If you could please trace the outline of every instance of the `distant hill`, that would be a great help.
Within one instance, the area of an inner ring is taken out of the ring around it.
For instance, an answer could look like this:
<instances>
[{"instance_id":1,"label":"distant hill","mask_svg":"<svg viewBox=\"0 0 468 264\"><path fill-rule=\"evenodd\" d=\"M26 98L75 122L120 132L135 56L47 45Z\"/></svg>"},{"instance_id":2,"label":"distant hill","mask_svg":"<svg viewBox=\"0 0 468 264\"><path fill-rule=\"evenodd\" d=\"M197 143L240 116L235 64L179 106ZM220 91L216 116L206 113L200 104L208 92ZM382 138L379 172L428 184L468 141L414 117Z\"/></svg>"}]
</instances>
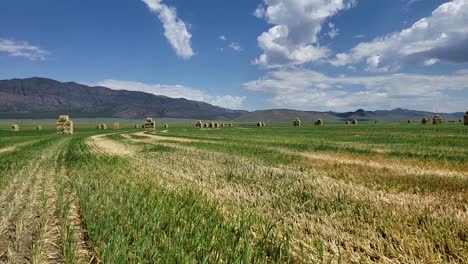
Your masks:
<instances>
[{"instance_id":1,"label":"distant hill","mask_svg":"<svg viewBox=\"0 0 468 264\"><path fill-rule=\"evenodd\" d=\"M346 112L342 113L330 112L300 111L296 110L284 109L260 110L247 113L235 119L235 121L242 122L255 122L259 121L272 122L290 122L296 117L300 118L302 122L314 122L319 119L330 122L336 122L354 119L362 121L368 121L377 120L391 122L397 122L411 120L418 121L425 117L432 118L436 113L411 110L396 108L398 109L389 110L367 111L360 109L353 112ZM445 114L440 114L444 120L457 120L463 118L464 113L458 112L459 113Z\"/></svg>"},{"instance_id":2,"label":"distant hill","mask_svg":"<svg viewBox=\"0 0 468 264\"><path fill-rule=\"evenodd\" d=\"M54 80L42 78L30 78L26 79L0 80L0 118L43 118L56 117L60 114L68 114L74 117L107 117L130 118L143 118L147 116L158 118L184 118L232 120L248 112L239 110L232 110L211 105L204 102L193 101L182 98L172 98L141 92L109 89L104 87L92 87L72 82L59 82Z\"/></svg>"},{"instance_id":3,"label":"distant hill","mask_svg":"<svg viewBox=\"0 0 468 264\"><path fill-rule=\"evenodd\" d=\"M356 119L363 121L377 120L397 122L395 121L419 120L425 117L434 117L434 113L397 108L392 110L366 111L362 109L352 112L337 113L331 112L303 111L287 109L281 109L261 110L250 112L239 110L232 110L216 106L203 102L193 101L182 98L173 98L141 92L120 90L114 90L104 87L92 87L72 82L63 82L42 78L29 78L24 79L0 80L0 118L55 118L61 114L69 114L75 118L88 117L143 118L148 116L159 118L199 119L212 120L231 120L239 122L290 122L297 117L304 122L314 122L318 119L335 122ZM457 120L463 118L463 112L448 114L440 114L444 120Z\"/></svg>"}]
</instances>

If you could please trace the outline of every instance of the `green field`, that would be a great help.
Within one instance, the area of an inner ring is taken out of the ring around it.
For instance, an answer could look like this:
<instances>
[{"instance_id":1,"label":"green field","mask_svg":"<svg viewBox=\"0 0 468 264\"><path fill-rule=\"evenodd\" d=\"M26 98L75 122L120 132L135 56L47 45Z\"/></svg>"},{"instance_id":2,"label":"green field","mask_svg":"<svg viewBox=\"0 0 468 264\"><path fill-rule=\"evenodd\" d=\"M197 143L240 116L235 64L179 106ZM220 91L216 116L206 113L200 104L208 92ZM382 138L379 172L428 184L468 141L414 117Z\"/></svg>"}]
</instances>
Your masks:
<instances>
[{"instance_id":1,"label":"green field","mask_svg":"<svg viewBox=\"0 0 468 264\"><path fill-rule=\"evenodd\" d=\"M120 120L122 130L93 130L95 124L114 120L83 120L77 123L74 136L56 135L51 120L35 121L30 120L20 123L20 132L7 131L8 126L17 120L3 120L0 124L5 129L0 131L0 262L15 263L31 262L92 263L260 263L270 262L315 263L468 263L468 127L460 124L427 125L415 124L327 124L320 126L305 125L295 128L290 125L280 124L259 128L252 124L234 124L233 128L197 129L193 125L171 123L167 130L160 125L153 133L129 128L136 122L132 120ZM33 130L38 123L45 127L41 132Z\"/></svg>"}]
</instances>

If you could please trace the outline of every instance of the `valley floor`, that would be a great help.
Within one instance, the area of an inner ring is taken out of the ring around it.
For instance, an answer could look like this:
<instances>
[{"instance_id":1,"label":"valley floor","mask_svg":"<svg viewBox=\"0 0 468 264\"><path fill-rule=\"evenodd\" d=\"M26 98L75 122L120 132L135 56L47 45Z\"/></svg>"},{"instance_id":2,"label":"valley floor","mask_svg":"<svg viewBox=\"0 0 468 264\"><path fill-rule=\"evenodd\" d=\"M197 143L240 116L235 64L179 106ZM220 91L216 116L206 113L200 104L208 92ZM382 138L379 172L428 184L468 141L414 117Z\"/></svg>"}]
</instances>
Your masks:
<instances>
[{"instance_id":1,"label":"valley floor","mask_svg":"<svg viewBox=\"0 0 468 264\"><path fill-rule=\"evenodd\" d=\"M334 124L320 127L307 125L296 128L284 125L259 128L247 125L216 129L198 129L181 125L149 132L130 129L100 131L76 128L73 136L58 136L52 130L11 132L0 130L0 263L87 263L246 262L369 263L468 263L468 127L456 123L438 126L413 124L362 124L351 126Z\"/></svg>"}]
</instances>

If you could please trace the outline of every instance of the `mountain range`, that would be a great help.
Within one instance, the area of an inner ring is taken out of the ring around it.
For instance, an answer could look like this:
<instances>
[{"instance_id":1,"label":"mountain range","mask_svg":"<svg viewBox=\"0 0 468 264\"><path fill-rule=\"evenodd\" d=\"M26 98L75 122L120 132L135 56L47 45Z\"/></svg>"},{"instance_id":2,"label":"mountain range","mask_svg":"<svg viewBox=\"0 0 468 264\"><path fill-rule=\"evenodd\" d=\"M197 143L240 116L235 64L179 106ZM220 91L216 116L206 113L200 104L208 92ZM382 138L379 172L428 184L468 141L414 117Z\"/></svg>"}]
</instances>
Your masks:
<instances>
[{"instance_id":1,"label":"mountain range","mask_svg":"<svg viewBox=\"0 0 468 264\"><path fill-rule=\"evenodd\" d=\"M272 122L288 122L297 117L304 122L313 122L320 118L326 121L342 121L352 119L367 121L371 120L392 121L420 120L425 117L432 117L435 113L397 108L392 110L367 111L360 109L356 111L343 113L333 112L303 111L288 109L280 109L260 110L251 112L240 110L233 110L212 105L207 103L179 98L173 98L141 92L122 90L114 90L104 87L93 87L73 82L60 82L55 80L35 77L36 78L0 80L0 118L55 118L61 114L68 114L75 118L86 117L143 118L149 116L157 118L175 118L213 120L233 120L239 122L255 122L259 121ZM463 118L463 111L458 113L440 114L444 120L457 120Z\"/></svg>"}]
</instances>

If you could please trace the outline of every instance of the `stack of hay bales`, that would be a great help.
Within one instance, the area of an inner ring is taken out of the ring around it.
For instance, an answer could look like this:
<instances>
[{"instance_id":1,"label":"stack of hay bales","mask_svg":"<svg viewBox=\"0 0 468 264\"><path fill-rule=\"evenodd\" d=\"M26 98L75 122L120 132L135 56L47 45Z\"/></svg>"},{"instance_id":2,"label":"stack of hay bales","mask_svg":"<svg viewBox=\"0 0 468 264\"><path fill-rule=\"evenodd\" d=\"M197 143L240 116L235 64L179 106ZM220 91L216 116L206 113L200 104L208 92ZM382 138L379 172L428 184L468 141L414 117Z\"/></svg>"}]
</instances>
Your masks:
<instances>
[{"instance_id":1,"label":"stack of hay bales","mask_svg":"<svg viewBox=\"0 0 468 264\"><path fill-rule=\"evenodd\" d=\"M11 130L14 131L19 131L19 126L17 124L13 124L11 127Z\"/></svg>"},{"instance_id":2,"label":"stack of hay bales","mask_svg":"<svg viewBox=\"0 0 468 264\"><path fill-rule=\"evenodd\" d=\"M411 124L413 122L410 120L408 120L407 123Z\"/></svg>"},{"instance_id":3,"label":"stack of hay bales","mask_svg":"<svg viewBox=\"0 0 468 264\"><path fill-rule=\"evenodd\" d=\"M113 125L113 129L120 129L120 125L119 122L114 122Z\"/></svg>"},{"instance_id":4,"label":"stack of hay bales","mask_svg":"<svg viewBox=\"0 0 468 264\"><path fill-rule=\"evenodd\" d=\"M73 121L71 120L70 119L68 115L60 115L59 118L57 122L56 128L57 134L73 134Z\"/></svg>"},{"instance_id":5,"label":"stack of hay bales","mask_svg":"<svg viewBox=\"0 0 468 264\"><path fill-rule=\"evenodd\" d=\"M350 122L353 124L357 124L358 123L357 119L354 119Z\"/></svg>"},{"instance_id":6,"label":"stack of hay bales","mask_svg":"<svg viewBox=\"0 0 468 264\"><path fill-rule=\"evenodd\" d=\"M422 124L429 124L430 123L430 119L426 118L423 118L422 120Z\"/></svg>"},{"instance_id":7,"label":"stack of hay bales","mask_svg":"<svg viewBox=\"0 0 468 264\"><path fill-rule=\"evenodd\" d=\"M100 130L106 130L107 128L107 124L103 123L98 125L97 124L97 129Z\"/></svg>"},{"instance_id":8,"label":"stack of hay bales","mask_svg":"<svg viewBox=\"0 0 468 264\"><path fill-rule=\"evenodd\" d=\"M213 128L215 126L214 123L215 122L210 122L209 124L209 128Z\"/></svg>"},{"instance_id":9,"label":"stack of hay bales","mask_svg":"<svg viewBox=\"0 0 468 264\"><path fill-rule=\"evenodd\" d=\"M318 126L322 126L323 124L323 123L322 119L317 120L314 124L314 125Z\"/></svg>"},{"instance_id":10,"label":"stack of hay bales","mask_svg":"<svg viewBox=\"0 0 468 264\"><path fill-rule=\"evenodd\" d=\"M203 126L204 128L208 128L209 126L209 124L208 123L204 123Z\"/></svg>"},{"instance_id":11,"label":"stack of hay bales","mask_svg":"<svg viewBox=\"0 0 468 264\"><path fill-rule=\"evenodd\" d=\"M169 127L168 124L165 124L164 127L165 128L167 129Z\"/></svg>"},{"instance_id":12,"label":"stack of hay bales","mask_svg":"<svg viewBox=\"0 0 468 264\"><path fill-rule=\"evenodd\" d=\"M38 125L37 127L36 125L36 130L39 131L40 131L42 130L42 126Z\"/></svg>"},{"instance_id":13,"label":"stack of hay bales","mask_svg":"<svg viewBox=\"0 0 468 264\"><path fill-rule=\"evenodd\" d=\"M295 118L293 121L293 126L296 127L301 126L301 120L299 118Z\"/></svg>"},{"instance_id":14,"label":"stack of hay bales","mask_svg":"<svg viewBox=\"0 0 468 264\"><path fill-rule=\"evenodd\" d=\"M155 122L154 120L153 122L153 118L149 117L147 117L143 126L144 129L147 130L155 130L156 123Z\"/></svg>"},{"instance_id":15,"label":"stack of hay bales","mask_svg":"<svg viewBox=\"0 0 468 264\"><path fill-rule=\"evenodd\" d=\"M262 127L262 122L258 122L257 125L257 127Z\"/></svg>"},{"instance_id":16,"label":"stack of hay bales","mask_svg":"<svg viewBox=\"0 0 468 264\"><path fill-rule=\"evenodd\" d=\"M197 128L201 128L205 126L204 125L202 121L200 120L196 122L196 126Z\"/></svg>"},{"instance_id":17,"label":"stack of hay bales","mask_svg":"<svg viewBox=\"0 0 468 264\"><path fill-rule=\"evenodd\" d=\"M438 125L442 123L442 119L440 115L435 115L433 119L433 123L434 125Z\"/></svg>"},{"instance_id":18,"label":"stack of hay bales","mask_svg":"<svg viewBox=\"0 0 468 264\"><path fill-rule=\"evenodd\" d=\"M231 123L230 122L229 127L233 127L233 124Z\"/></svg>"},{"instance_id":19,"label":"stack of hay bales","mask_svg":"<svg viewBox=\"0 0 468 264\"><path fill-rule=\"evenodd\" d=\"M215 123L214 124L214 128L219 128L220 126L221 125L217 122Z\"/></svg>"},{"instance_id":20,"label":"stack of hay bales","mask_svg":"<svg viewBox=\"0 0 468 264\"><path fill-rule=\"evenodd\" d=\"M468 110L464 115L464 125L468 125Z\"/></svg>"},{"instance_id":21,"label":"stack of hay bales","mask_svg":"<svg viewBox=\"0 0 468 264\"><path fill-rule=\"evenodd\" d=\"M222 122L221 127L224 128L225 126L224 122L223 124Z\"/></svg>"}]
</instances>

